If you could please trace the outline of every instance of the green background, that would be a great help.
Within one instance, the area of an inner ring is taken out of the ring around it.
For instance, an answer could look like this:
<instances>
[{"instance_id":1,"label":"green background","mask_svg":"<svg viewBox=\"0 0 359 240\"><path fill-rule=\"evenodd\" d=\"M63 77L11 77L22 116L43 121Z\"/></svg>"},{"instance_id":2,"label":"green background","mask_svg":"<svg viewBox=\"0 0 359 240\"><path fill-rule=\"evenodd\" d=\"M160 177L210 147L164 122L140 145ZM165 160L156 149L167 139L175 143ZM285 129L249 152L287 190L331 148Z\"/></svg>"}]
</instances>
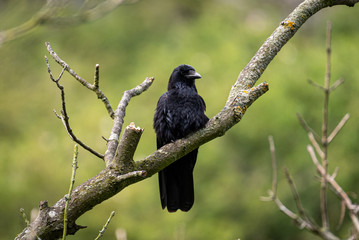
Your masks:
<instances>
[{"instance_id":1,"label":"green background","mask_svg":"<svg viewBox=\"0 0 359 240\"><path fill-rule=\"evenodd\" d=\"M138 85L147 77L154 76L155 81L151 88L140 96L132 99L127 109L125 126L132 122L145 129L135 156L137 161L156 150L152 120L157 100L166 89L169 76L175 67L184 63L194 66L203 78L197 81L197 89L207 104L207 115L212 118L224 105L228 94L239 73L270 34L300 1L185 0L145 0L121 6L96 21L73 25L47 24L38 27L25 36L0 45L0 239L12 239L26 226L18 210L23 207L28 216L41 200L48 200L51 205L66 194L70 180L73 144L52 109L61 110L60 93L48 76L44 56L48 56L55 77L61 70L46 51L44 42L49 41L54 50L81 76L92 83L95 64L100 64L100 86L115 109L124 91ZM201 146L195 172L195 204L190 212L169 214L161 209L156 176L131 186L82 216L76 223L89 226L67 239L94 239L112 211L117 211L102 239L115 239L114 233L117 228L125 229L129 240L144 239L318 239L309 233L296 227L291 220L279 211L274 203L259 201L271 187L272 174L268 135L273 135L277 149L279 176L279 198L295 212L295 205L281 169L286 166L293 176L305 209L310 216L320 223L319 200L319 181L306 148L309 142L296 117L299 112L316 131L320 133L323 99L322 92L307 83L308 78L320 84L324 82L326 24L329 19L333 23L332 56L332 82L343 76L346 82L330 96L329 125L331 131L346 112L350 112L351 118L329 148L329 170L340 168L337 180L354 200L359 191L358 181L359 103L359 7L337 6L323 10L310 19L305 24L275 58L258 82L268 81L270 90L250 107L241 122L223 136ZM67 105L72 129L80 139L100 152L105 152L106 146L101 136L109 137L112 122L101 102L66 72L60 82L65 86ZM42 5L44 1L0 1L0 29L4 30L18 25L29 19ZM103 162L80 148L76 185L97 174L104 166ZM337 230L340 212L340 202L331 191L328 195L331 228L335 234L345 237L350 235L350 220L346 214L343 225Z\"/></svg>"}]
</instances>

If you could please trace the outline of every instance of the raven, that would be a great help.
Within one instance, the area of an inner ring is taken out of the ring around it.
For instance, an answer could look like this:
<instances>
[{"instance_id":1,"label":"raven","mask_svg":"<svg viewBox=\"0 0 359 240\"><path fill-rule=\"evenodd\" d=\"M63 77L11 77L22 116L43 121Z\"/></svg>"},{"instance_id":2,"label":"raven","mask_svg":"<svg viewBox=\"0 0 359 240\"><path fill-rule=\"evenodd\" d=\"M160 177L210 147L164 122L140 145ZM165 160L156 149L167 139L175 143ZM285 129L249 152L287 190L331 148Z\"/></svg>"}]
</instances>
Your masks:
<instances>
[{"instance_id":1,"label":"raven","mask_svg":"<svg viewBox=\"0 0 359 240\"><path fill-rule=\"evenodd\" d=\"M157 104L155 113L153 126L156 132L157 144L157 149L169 143L182 138L195 131L205 126L209 119L205 114L206 105L202 97L198 95L194 80L202 77L199 75L192 66L182 64L175 68L170 76L167 91L160 98ZM163 209L167 207L168 212L175 212L179 209L183 211L189 211L194 203L193 171L196 161L198 148L174 162L162 170L158 173L161 204Z\"/></svg>"}]
</instances>

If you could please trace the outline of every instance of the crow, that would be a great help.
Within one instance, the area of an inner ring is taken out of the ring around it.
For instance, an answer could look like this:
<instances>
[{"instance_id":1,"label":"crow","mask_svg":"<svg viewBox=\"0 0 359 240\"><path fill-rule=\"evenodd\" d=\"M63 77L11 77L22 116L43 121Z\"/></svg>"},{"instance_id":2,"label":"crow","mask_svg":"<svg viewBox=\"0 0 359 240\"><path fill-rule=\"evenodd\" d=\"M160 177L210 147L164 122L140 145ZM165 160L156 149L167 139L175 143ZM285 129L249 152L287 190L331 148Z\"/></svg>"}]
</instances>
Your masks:
<instances>
[{"instance_id":1,"label":"crow","mask_svg":"<svg viewBox=\"0 0 359 240\"><path fill-rule=\"evenodd\" d=\"M195 80L201 78L201 75L197 73L193 67L189 65L182 64L174 69L169 79L167 92L162 95L159 100L155 112L153 126L156 132L157 148L158 149L165 145L190 134L205 126L209 119L205 114L206 106L204 101L197 91L195 84ZM189 211L194 203L193 171L196 161L198 148L174 162L162 170L158 173L161 204L163 209L167 207L168 212L175 212L179 209L183 211Z\"/></svg>"}]
</instances>

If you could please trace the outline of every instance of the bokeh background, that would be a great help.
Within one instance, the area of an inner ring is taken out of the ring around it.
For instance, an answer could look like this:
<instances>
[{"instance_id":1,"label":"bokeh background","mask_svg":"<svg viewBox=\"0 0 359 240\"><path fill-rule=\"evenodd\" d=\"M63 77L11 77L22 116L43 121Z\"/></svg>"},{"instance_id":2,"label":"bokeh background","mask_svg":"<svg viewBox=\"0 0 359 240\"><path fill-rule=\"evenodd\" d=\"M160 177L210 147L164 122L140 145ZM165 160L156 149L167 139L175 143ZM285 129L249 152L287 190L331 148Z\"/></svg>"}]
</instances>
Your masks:
<instances>
[{"instance_id":1,"label":"bokeh background","mask_svg":"<svg viewBox=\"0 0 359 240\"><path fill-rule=\"evenodd\" d=\"M95 64L100 64L100 85L113 107L117 106L123 91L134 87L147 77L154 76L155 81L151 88L140 96L132 99L127 109L125 125L131 122L145 129L135 156L136 161L155 151L155 138L152 123L155 106L160 95L166 90L168 78L178 64L191 64L203 77L196 86L207 104L207 115L212 118L224 105L228 94L239 73L270 34L300 1L292 0L257 0L253 1L233 0L165 0L141 0L130 4L122 5L95 21L72 24L43 24L27 34L0 45L0 239L12 239L26 226L18 209L24 208L28 216L41 200L48 200L51 205L66 194L70 181L73 144L52 109L60 110L60 96L58 90L48 77L44 56L49 56L52 69L56 76L61 70L47 53L44 42L49 41L54 50L81 76L92 83ZM320 133L323 99L323 93L307 83L308 78L323 84L325 71L325 34L327 20L333 23L332 56L332 82L342 76L346 82L331 95L329 113L331 131L345 113L350 112L351 119L330 146L329 153L330 171L340 168L337 180L356 202L359 191L358 143L359 139L359 96L359 7L336 6L322 10L305 24L275 58L258 82L269 82L270 91L255 102L247 112L241 122L220 138L214 140L201 147L195 171L195 204L190 212L169 214L161 209L156 176L131 186L82 216L77 223L88 227L67 239L94 239L113 210L117 212L102 239L115 239L114 231L119 228L126 230L128 239L199 239L319 239L305 231L301 231L271 202L259 201L271 187L272 173L267 135L273 135L277 149L279 172L279 198L294 211L295 205L281 169L286 166L293 175L305 209L319 223L319 183L306 147L309 142L295 115L299 112L316 131ZM105 152L106 146L101 136L109 137L112 122L101 101L66 73L61 81L65 88L71 126L79 138L99 152ZM28 20L44 5L46 1L2 0L0 4L0 30L5 30L19 25ZM103 162L80 148L76 185L97 174L104 166ZM347 214L342 225L337 231L341 204L333 194L329 192L330 223L334 233L347 238L350 233L350 222ZM64 12L64 17L76 8L76 3Z\"/></svg>"}]
</instances>

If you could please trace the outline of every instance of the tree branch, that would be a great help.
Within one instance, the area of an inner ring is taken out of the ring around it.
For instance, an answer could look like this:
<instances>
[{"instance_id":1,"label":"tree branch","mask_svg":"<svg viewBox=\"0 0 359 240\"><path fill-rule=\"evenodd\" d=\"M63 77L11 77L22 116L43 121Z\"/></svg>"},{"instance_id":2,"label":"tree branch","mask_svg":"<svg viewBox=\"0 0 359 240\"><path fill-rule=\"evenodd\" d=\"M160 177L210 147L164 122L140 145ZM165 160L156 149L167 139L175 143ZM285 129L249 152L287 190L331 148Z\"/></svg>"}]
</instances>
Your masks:
<instances>
[{"instance_id":1,"label":"tree branch","mask_svg":"<svg viewBox=\"0 0 359 240\"><path fill-rule=\"evenodd\" d=\"M306 215L299 199L299 197L292 179L287 170L288 169L284 169L285 174L289 184L295 201L297 206L297 210L299 211L299 215L295 213L286 207L280 200L277 193L277 167L275 150L273 137L271 135L269 138L270 150L271 154L273 171L272 188L269 192L269 197L261 197L261 201L273 201L277 206L279 210L292 219L299 229L303 229L304 228L313 233L325 239L330 240L336 240L340 239L330 232L322 228L321 228Z\"/></svg>"},{"instance_id":2,"label":"tree branch","mask_svg":"<svg viewBox=\"0 0 359 240\"><path fill-rule=\"evenodd\" d=\"M358 214L357 205L353 204L350 199L349 197L341 187L335 180L334 177L329 175L324 168L319 162L315 155L314 151L312 147L313 146L307 145L307 150L309 153L313 162L315 165L319 174L329 183L336 194L342 199L346 206L349 211L349 214L352 221L357 234L359 234L359 219L357 215Z\"/></svg>"},{"instance_id":3,"label":"tree branch","mask_svg":"<svg viewBox=\"0 0 359 240\"><path fill-rule=\"evenodd\" d=\"M125 169L129 170L134 168L134 162L133 157L139 141L144 129L138 128L140 127L135 127L134 123L131 123L130 125L126 127L124 132L122 136L116 152L115 156L109 164L115 168L118 169Z\"/></svg>"},{"instance_id":4,"label":"tree branch","mask_svg":"<svg viewBox=\"0 0 359 240\"><path fill-rule=\"evenodd\" d=\"M79 139L76 137L72 130L70 126L69 119L66 108L65 95L64 88L59 82L64 72L68 67L67 64L64 65L62 70L58 78L54 79L52 74L48 60L46 56L45 55L45 60L47 65L49 76L50 74L50 79L54 82L55 82L61 93L61 97L62 105L61 115L59 115L54 111L56 115L62 122L68 134L73 141L77 143L81 146L86 150L90 152L96 156L102 159L104 159L103 155L97 152L85 144Z\"/></svg>"},{"instance_id":5,"label":"tree branch","mask_svg":"<svg viewBox=\"0 0 359 240\"><path fill-rule=\"evenodd\" d=\"M308 134L311 133L315 140L316 141L320 140L318 135L308 124L304 119L298 112L297 114L296 114L299 121L302 126L307 132Z\"/></svg>"},{"instance_id":6,"label":"tree branch","mask_svg":"<svg viewBox=\"0 0 359 240\"><path fill-rule=\"evenodd\" d=\"M73 234L81 228L75 222L79 217L103 201L113 196L128 186L151 176L181 157L207 142L222 135L241 120L246 111L254 101L268 91L268 83L263 83L254 87L256 82L273 58L308 18L321 9L330 6L340 4L351 5L357 3L359 0L336 1L306 0L295 9L282 23L265 42L241 73L232 88L224 108L206 124L204 128L186 137L164 146L143 159L135 162L132 170L112 168L110 164L96 176L90 179L74 189L72 197L69 203L68 218L68 234ZM52 207L43 204L40 208L39 216L15 238L35 239L31 233L35 233L44 240L58 238L62 232L63 213L66 199L62 198ZM115 112L114 122L105 156L106 163L110 163L115 155L122 126L125 109L130 98L139 94L151 85L153 78L148 78L140 85L134 89L125 92L121 101ZM67 67L67 71L82 83L73 70ZM59 65L66 63L59 61Z\"/></svg>"},{"instance_id":7,"label":"tree branch","mask_svg":"<svg viewBox=\"0 0 359 240\"><path fill-rule=\"evenodd\" d=\"M359 0L333 0L329 1L319 0L307 0L302 2L299 6L295 8L291 14L285 19L281 23L264 43L246 66L240 73L236 82L232 87L226 105L230 105L236 97L238 93L238 89L247 89L255 85L256 82L276 55L281 49L294 35L301 26L313 15L322 9L330 6L341 5L354 6Z\"/></svg>"},{"instance_id":8,"label":"tree branch","mask_svg":"<svg viewBox=\"0 0 359 240\"><path fill-rule=\"evenodd\" d=\"M153 76L150 78L146 78L141 84L134 88L130 90L125 91L115 112L113 127L111 131L111 133L107 143L107 150L105 153L105 161L107 165L112 161L116 151L118 144L119 137L121 132L126 110L126 108L129 102L132 97L140 95L140 94L148 89L152 84L154 80Z\"/></svg>"},{"instance_id":9,"label":"tree branch","mask_svg":"<svg viewBox=\"0 0 359 240\"><path fill-rule=\"evenodd\" d=\"M72 69L69 66L66 62L62 60L52 48L49 42L44 43L46 46L48 51L55 61L74 77L77 81L90 90L91 90L96 93L97 97L103 102L111 118L114 118L114 112L110 104L108 99L104 93L99 89L99 66L100 65L96 64L95 69L94 84L91 84L87 81L81 77Z\"/></svg>"},{"instance_id":10,"label":"tree branch","mask_svg":"<svg viewBox=\"0 0 359 240\"><path fill-rule=\"evenodd\" d=\"M329 134L328 140L328 144L330 143L343 127L348 120L349 120L350 116L350 115L348 112L341 120L337 125L330 135Z\"/></svg>"}]
</instances>

